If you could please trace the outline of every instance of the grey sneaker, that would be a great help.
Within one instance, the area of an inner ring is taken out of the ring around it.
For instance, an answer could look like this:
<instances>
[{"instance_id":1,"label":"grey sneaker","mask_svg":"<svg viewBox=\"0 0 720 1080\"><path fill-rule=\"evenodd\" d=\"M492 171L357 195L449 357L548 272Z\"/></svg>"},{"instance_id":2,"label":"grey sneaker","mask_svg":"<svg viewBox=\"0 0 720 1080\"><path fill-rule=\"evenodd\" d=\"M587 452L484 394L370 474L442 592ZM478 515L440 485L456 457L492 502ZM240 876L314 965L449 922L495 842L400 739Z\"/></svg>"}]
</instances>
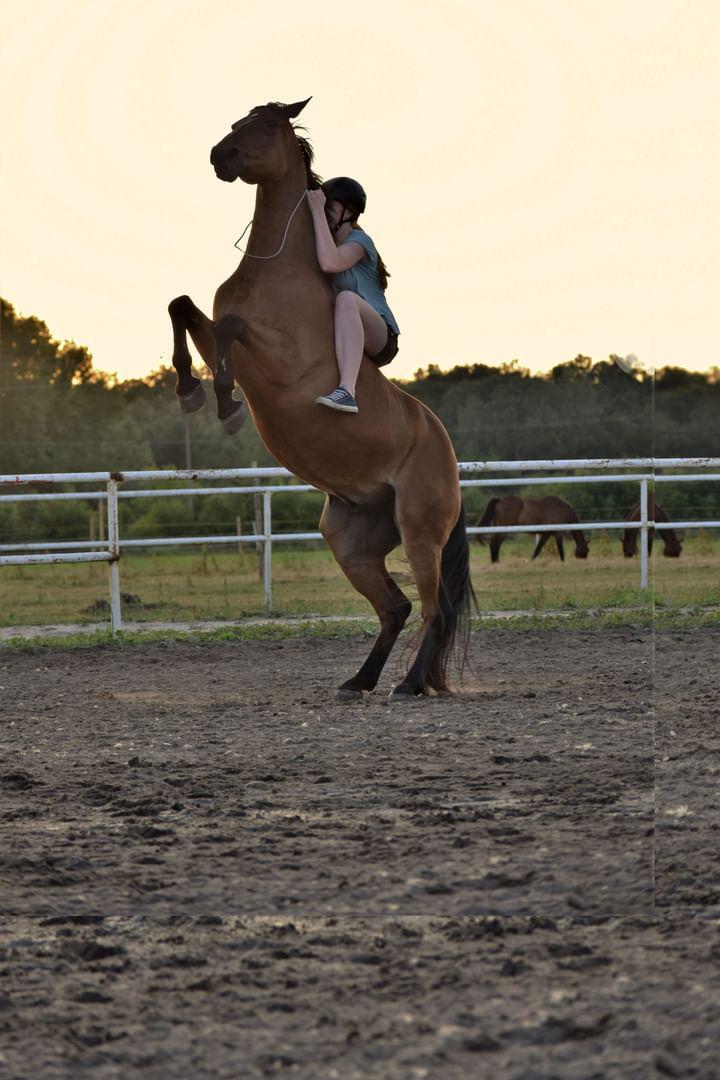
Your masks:
<instances>
[{"instance_id":1,"label":"grey sneaker","mask_svg":"<svg viewBox=\"0 0 720 1080\"><path fill-rule=\"evenodd\" d=\"M355 399L346 388L340 386L331 393L327 395L320 396L316 399L315 403L337 410L352 413L358 413L358 407Z\"/></svg>"}]
</instances>

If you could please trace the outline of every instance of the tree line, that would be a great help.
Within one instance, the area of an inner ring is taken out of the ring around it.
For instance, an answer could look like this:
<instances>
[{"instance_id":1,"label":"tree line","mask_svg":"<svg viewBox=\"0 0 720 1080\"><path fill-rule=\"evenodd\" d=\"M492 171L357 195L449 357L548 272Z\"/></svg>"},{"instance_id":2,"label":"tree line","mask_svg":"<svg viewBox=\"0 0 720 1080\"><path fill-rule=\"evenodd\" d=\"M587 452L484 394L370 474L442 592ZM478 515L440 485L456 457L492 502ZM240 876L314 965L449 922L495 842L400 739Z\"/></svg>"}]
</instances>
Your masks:
<instances>
[{"instance_id":1,"label":"tree line","mask_svg":"<svg viewBox=\"0 0 720 1080\"><path fill-rule=\"evenodd\" d=\"M459 460L659 456L663 457L720 456L720 367L701 374L670 365L652 376L639 371L630 376L608 361L596 362L581 354L541 374L532 374L516 361L499 367L477 363L442 371L435 363L418 370L411 380L395 380L400 388L420 399L441 417L450 434ZM187 418L177 410L173 369L162 366L144 379L115 380L94 369L90 352L83 345L55 340L46 324L38 316L21 317L6 299L0 299L0 474L162 468L213 468L273 464L249 418L238 436L226 437L214 414L210 385L208 406ZM128 500L123 503L124 530L188 527L232 526L239 507L249 522L249 502L221 496L179 505L180 500ZM49 529L62 536L77 525L77 515L88 512L81 504L0 504L0 526L6 534ZM575 502L582 517L599 513L609 520L618 515L632 496L628 485L577 485L571 498L561 486L547 488ZM709 483L663 487L663 498L685 515L705 516L709 509L720 515L720 485ZM321 500L290 497L276 508L289 527L314 528ZM468 495L471 512L489 497L490 491L477 489Z\"/></svg>"}]
</instances>

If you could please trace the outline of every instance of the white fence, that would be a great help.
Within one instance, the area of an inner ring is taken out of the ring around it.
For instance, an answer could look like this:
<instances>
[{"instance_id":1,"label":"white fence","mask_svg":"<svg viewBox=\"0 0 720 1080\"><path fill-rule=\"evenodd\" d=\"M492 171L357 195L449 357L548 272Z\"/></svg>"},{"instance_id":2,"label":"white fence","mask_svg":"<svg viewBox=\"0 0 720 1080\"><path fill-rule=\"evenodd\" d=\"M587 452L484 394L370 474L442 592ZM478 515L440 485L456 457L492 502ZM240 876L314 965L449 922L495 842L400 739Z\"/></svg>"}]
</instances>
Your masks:
<instances>
[{"instance_id":1,"label":"white fence","mask_svg":"<svg viewBox=\"0 0 720 1080\"><path fill-rule=\"evenodd\" d=\"M323 539L320 533L272 533L272 496L277 493L316 491L310 484L278 484L276 480L292 478L292 474L280 467L247 469L129 471L121 473L100 472L0 475L0 486L16 487L35 483L105 484L102 490L49 493L20 493L0 494L0 502L60 500L102 500L107 502L108 538L103 541L84 540L40 543L0 544L0 566L47 563L107 562L109 567L110 623L113 633L121 629L120 564L121 550L136 547L253 543L263 545L263 572L266 610L272 605L272 543ZM589 530L640 529L640 587L648 587L648 530L720 528L719 520L699 520L656 523L648 518L648 484L720 480L720 458L696 458L572 459L459 463L461 487L583 483L632 482L639 483L640 521L610 521L544 525L468 528L468 534L532 533ZM118 502L122 498L147 498L249 493L263 496L262 532L244 535L221 535L120 540ZM233 486L122 490L119 485L132 481L151 482L172 480L201 481L236 481ZM553 476L521 476L516 474L557 472L582 469L591 475ZM468 473L513 473L506 477L466 479ZM657 473L661 469L692 469L700 472ZM255 481L250 487L237 481ZM618 473L619 468L635 471Z\"/></svg>"}]
</instances>

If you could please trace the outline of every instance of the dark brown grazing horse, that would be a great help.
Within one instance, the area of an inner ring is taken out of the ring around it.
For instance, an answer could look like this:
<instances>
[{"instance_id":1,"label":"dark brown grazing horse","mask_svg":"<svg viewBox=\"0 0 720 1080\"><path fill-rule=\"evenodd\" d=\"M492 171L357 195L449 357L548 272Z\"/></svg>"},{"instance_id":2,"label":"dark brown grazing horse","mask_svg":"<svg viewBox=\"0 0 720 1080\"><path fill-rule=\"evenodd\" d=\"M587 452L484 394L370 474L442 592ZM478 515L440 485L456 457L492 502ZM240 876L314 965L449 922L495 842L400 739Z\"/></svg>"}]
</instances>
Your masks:
<instances>
[{"instance_id":1,"label":"dark brown grazing horse","mask_svg":"<svg viewBox=\"0 0 720 1080\"><path fill-rule=\"evenodd\" d=\"M664 545L663 555L667 557L676 558L680 556L682 549L682 545L674 530L660 530ZM625 557L632 557L637 553L638 545L639 529L625 529L622 544ZM670 520L667 514L655 501L653 495L648 495L648 519L658 522L666 522ZM640 521L640 503L638 502L629 513L625 520L630 521ZM654 536L654 529L648 528L648 553L652 552Z\"/></svg>"},{"instance_id":2,"label":"dark brown grazing horse","mask_svg":"<svg viewBox=\"0 0 720 1080\"><path fill-rule=\"evenodd\" d=\"M380 619L380 632L363 666L337 690L339 699L356 699L373 689L412 606L386 569L385 557L401 543L414 575L422 610L422 637L414 662L392 696L401 699L448 688L448 664L460 624L465 632L472 598L468 546L455 452L444 426L428 408L393 385L371 361L364 357L357 386L358 415L330 411L314 405L315 398L338 383L333 331L334 298L327 278L319 268L306 190L319 187L310 145L290 123L308 102L286 105L274 103L256 107L214 146L209 157L219 179L230 183L238 178L257 187L254 216L244 258L216 293L211 319L184 295L168 305L174 332L174 359L180 408L188 413L202 407L205 392L193 373L186 332L212 372L219 418L230 434L242 424L245 405L233 399L234 384L239 384L262 440L274 458L297 476L328 493L319 528L352 586L370 601Z\"/></svg>"},{"instance_id":3,"label":"dark brown grazing horse","mask_svg":"<svg viewBox=\"0 0 720 1080\"><path fill-rule=\"evenodd\" d=\"M517 496L508 496L490 499L477 523L477 527L527 525L529 533L535 524L561 524L578 522L577 514L569 504L557 496L549 496L539 499L524 499ZM539 534L532 560L538 556L549 539L554 536L560 559L564 561L563 533L547 531ZM583 559L588 557L588 544L582 531L576 530L571 532L575 545L575 557ZM509 534L495 534L490 538L491 562L498 563L500 547ZM481 543L486 543L485 537L478 536Z\"/></svg>"}]
</instances>

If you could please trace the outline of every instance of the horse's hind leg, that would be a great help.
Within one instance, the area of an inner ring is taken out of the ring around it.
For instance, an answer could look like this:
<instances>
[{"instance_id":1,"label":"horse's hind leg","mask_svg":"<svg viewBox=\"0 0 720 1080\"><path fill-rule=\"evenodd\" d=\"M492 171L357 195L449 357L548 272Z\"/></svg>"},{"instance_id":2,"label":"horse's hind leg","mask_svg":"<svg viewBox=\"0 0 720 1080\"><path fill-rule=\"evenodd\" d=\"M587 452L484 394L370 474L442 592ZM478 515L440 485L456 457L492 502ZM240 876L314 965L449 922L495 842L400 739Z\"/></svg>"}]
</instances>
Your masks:
<instances>
[{"instance_id":1,"label":"horse's hind leg","mask_svg":"<svg viewBox=\"0 0 720 1080\"><path fill-rule=\"evenodd\" d=\"M339 565L354 588L369 600L380 619L380 632L366 660L356 674L340 686L337 693L338 700L360 699L362 692L374 689L391 651L410 613L411 604L388 573L385 564L385 556L399 544L400 536L390 513L379 511L375 513L354 510L333 496L328 496L321 519L320 528Z\"/></svg>"},{"instance_id":2,"label":"horse's hind leg","mask_svg":"<svg viewBox=\"0 0 720 1080\"><path fill-rule=\"evenodd\" d=\"M559 556L561 561L564 561L564 544L563 537L561 533L556 533L555 536L556 544Z\"/></svg>"},{"instance_id":3,"label":"horse's hind leg","mask_svg":"<svg viewBox=\"0 0 720 1080\"><path fill-rule=\"evenodd\" d=\"M173 329L174 345L172 363L177 373L176 393L178 396L180 409L187 413L197 411L204 404L205 394L201 381L192 374L192 360L187 344L186 334L189 332L194 343L204 361L214 372L215 350L215 343L212 333L212 322L192 301L189 296L184 295L174 299L168 307Z\"/></svg>"},{"instance_id":4,"label":"horse's hind leg","mask_svg":"<svg viewBox=\"0 0 720 1080\"><path fill-rule=\"evenodd\" d=\"M396 517L402 538L403 547L410 563L422 608L422 638L415 660L403 680L393 691L392 698L402 700L424 693L428 690L448 691L446 667L465 600L470 592L469 578L468 547L456 471L444 486L447 498L435 497L428 501L428 490L419 484L403 489L396 488Z\"/></svg>"},{"instance_id":5,"label":"horse's hind leg","mask_svg":"<svg viewBox=\"0 0 720 1080\"><path fill-rule=\"evenodd\" d=\"M453 598L449 597L441 583L443 549L444 545L440 540L418 537L417 541L407 535L409 531L406 527L403 531L403 544L411 566L422 607L423 626L421 643L414 661L401 683L396 686L391 696L396 700L405 700L432 690L447 693L446 668L448 647L454 637L454 627L457 613L453 609Z\"/></svg>"}]
</instances>

